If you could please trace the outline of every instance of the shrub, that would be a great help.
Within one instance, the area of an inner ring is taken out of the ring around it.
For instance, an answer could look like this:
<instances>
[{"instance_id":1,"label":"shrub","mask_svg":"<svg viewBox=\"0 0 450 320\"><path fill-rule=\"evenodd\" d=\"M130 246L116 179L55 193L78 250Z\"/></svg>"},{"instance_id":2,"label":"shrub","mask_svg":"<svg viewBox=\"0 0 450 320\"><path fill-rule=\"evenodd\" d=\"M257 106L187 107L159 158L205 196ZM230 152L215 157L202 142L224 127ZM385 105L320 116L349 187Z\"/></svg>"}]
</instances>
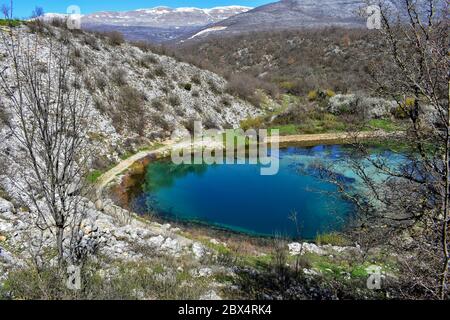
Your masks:
<instances>
[{"instance_id":1,"label":"shrub","mask_svg":"<svg viewBox=\"0 0 450 320\"><path fill-rule=\"evenodd\" d=\"M117 31L110 31L112 32L108 32L105 34L108 39L108 41L111 45L115 46L119 46L123 44L125 41L123 34Z\"/></svg>"},{"instance_id":2,"label":"shrub","mask_svg":"<svg viewBox=\"0 0 450 320\"><path fill-rule=\"evenodd\" d=\"M259 129L263 127L264 123L264 119L262 117L258 117L256 118L251 118L244 120L240 122L240 127L245 131L249 130L250 129Z\"/></svg>"},{"instance_id":3,"label":"shrub","mask_svg":"<svg viewBox=\"0 0 450 320\"><path fill-rule=\"evenodd\" d=\"M310 91L307 96L308 100L311 101L316 101L318 98L318 91L316 90L312 90L314 91Z\"/></svg>"},{"instance_id":4,"label":"shrub","mask_svg":"<svg viewBox=\"0 0 450 320\"><path fill-rule=\"evenodd\" d=\"M341 234L337 233L328 233L324 234L321 234L317 235L315 240L316 244L321 245L325 245L327 244L337 246L344 246L348 245L348 241Z\"/></svg>"},{"instance_id":5,"label":"shrub","mask_svg":"<svg viewBox=\"0 0 450 320\"><path fill-rule=\"evenodd\" d=\"M416 100L415 98L407 97L404 102L394 110L394 116L399 119L406 119L409 115L410 112L413 108L415 106Z\"/></svg>"},{"instance_id":6,"label":"shrub","mask_svg":"<svg viewBox=\"0 0 450 320\"><path fill-rule=\"evenodd\" d=\"M156 64L159 62L158 59L151 54L145 54L139 61L139 65L143 67L147 68L152 64Z\"/></svg>"},{"instance_id":7,"label":"shrub","mask_svg":"<svg viewBox=\"0 0 450 320\"><path fill-rule=\"evenodd\" d=\"M164 103L161 98L156 98L152 100L151 105L153 108L159 111L163 111L164 109Z\"/></svg>"},{"instance_id":8,"label":"shrub","mask_svg":"<svg viewBox=\"0 0 450 320\"><path fill-rule=\"evenodd\" d=\"M187 119L183 122L184 127L192 134L194 133L195 127L195 122L198 121L199 121L199 119L192 117L191 117Z\"/></svg>"},{"instance_id":9,"label":"shrub","mask_svg":"<svg viewBox=\"0 0 450 320\"><path fill-rule=\"evenodd\" d=\"M125 127L138 134L142 135L144 131L146 122L145 118L144 102L145 98L143 94L133 87L127 86L120 87L119 96L117 100L116 111L113 115L113 122L119 130L123 130Z\"/></svg>"},{"instance_id":10,"label":"shrub","mask_svg":"<svg viewBox=\"0 0 450 320\"><path fill-rule=\"evenodd\" d=\"M166 120L162 114L156 113L151 116L152 117L152 121L158 126L164 130L169 132L173 131L173 125Z\"/></svg>"},{"instance_id":11,"label":"shrub","mask_svg":"<svg viewBox=\"0 0 450 320\"><path fill-rule=\"evenodd\" d=\"M103 92L107 85L107 81L105 77L104 76L100 74L96 74L95 77L95 83L98 89L99 88Z\"/></svg>"},{"instance_id":12,"label":"shrub","mask_svg":"<svg viewBox=\"0 0 450 320\"><path fill-rule=\"evenodd\" d=\"M84 43L89 46L94 50L95 50L99 51L100 49L97 39L94 36L90 35L86 35L84 38Z\"/></svg>"},{"instance_id":13,"label":"shrub","mask_svg":"<svg viewBox=\"0 0 450 320\"><path fill-rule=\"evenodd\" d=\"M220 94L221 92L221 91L216 84L213 79L209 79L208 82L209 87L212 93L216 94Z\"/></svg>"},{"instance_id":14,"label":"shrub","mask_svg":"<svg viewBox=\"0 0 450 320\"><path fill-rule=\"evenodd\" d=\"M192 87L192 84L190 83L185 83L183 86L183 88L187 91L191 91Z\"/></svg>"},{"instance_id":15,"label":"shrub","mask_svg":"<svg viewBox=\"0 0 450 320\"><path fill-rule=\"evenodd\" d=\"M144 76L145 78L150 79L154 79L155 77L154 73L150 71L147 71Z\"/></svg>"},{"instance_id":16,"label":"shrub","mask_svg":"<svg viewBox=\"0 0 450 320\"><path fill-rule=\"evenodd\" d=\"M127 83L127 78L126 71L122 69L114 68L111 74L111 79L116 85L121 86L125 86Z\"/></svg>"},{"instance_id":17,"label":"shrub","mask_svg":"<svg viewBox=\"0 0 450 320\"><path fill-rule=\"evenodd\" d=\"M222 96L221 103L221 104L228 107L231 106L231 102L229 98L224 96L223 98Z\"/></svg>"},{"instance_id":18,"label":"shrub","mask_svg":"<svg viewBox=\"0 0 450 320\"><path fill-rule=\"evenodd\" d=\"M201 85L201 79L199 75L195 75L191 77L191 82L197 85Z\"/></svg>"},{"instance_id":19,"label":"shrub","mask_svg":"<svg viewBox=\"0 0 450 320\"><path fill-rule=\"evenodd\" d=\"M174 94L171 94L168 99L169 104L174 107L182 105L181 104L181 99L179 98L180 97Z\"/></svg>"},{"instance_id":20,"label":"shrub","mask_svg":"<svg viewBox=\"0 0 450 320\"><path fill-rule=\"evenodd\" d=\"M203 122L204 128L208 130L211 129L216 129L220 128L220 126L216 121L216 120L211 117L207 117Z\"/></svg>"},{"instance_id":21,"label":"shrub","mask_svg":"<svg viewBox=\"0 0 450 320\"><path fill-rule=\"evenodd\" d=\"M329 98L334 97L336 94L333 90L329 89L327 90L326 91L326 96Z\"/></svg>"},{"instance_id":22,"label":"shrub","mask_svg":"<svg viewBox=\"0 0 450 320\"><path fill-rule=\"evenodd\" d=\"M10 121L10 114L6 111L6 107L2 104L0 104L0 128L3 125L8 125Z\"/></svg>"},{"instance_id":23,"label":"shrub","mask_svg":"<svg viewBox=\"0 0 450 320\"><path fill-rule=\"evenodd\" d=\"M56 18L51 19L50 24L52 26L58 28L62 28L67 26L67 20L65 19L54 17Z\"/></svg>"},{"instance_id":24,"label":"shrub","mask_svg":"<svg viewBox=\"0 0 450 320\"><path fill-rule=\"evenodd\" d=\"M192 92L192 96L198 98L200 95L199 91L195 90L193 91Z\"/></svg>"},{"instance_id":25,"label":"shrub","mask_svg":"<svg viewBox=\"0 0 450 320\"><path fill-rule=\"evenodd\" d=\"M160 66L154 69L154 75L156 75L158 77L165 77L166 75L166 73L163 67L161 66Z\"/></svg>"}]
</instances>

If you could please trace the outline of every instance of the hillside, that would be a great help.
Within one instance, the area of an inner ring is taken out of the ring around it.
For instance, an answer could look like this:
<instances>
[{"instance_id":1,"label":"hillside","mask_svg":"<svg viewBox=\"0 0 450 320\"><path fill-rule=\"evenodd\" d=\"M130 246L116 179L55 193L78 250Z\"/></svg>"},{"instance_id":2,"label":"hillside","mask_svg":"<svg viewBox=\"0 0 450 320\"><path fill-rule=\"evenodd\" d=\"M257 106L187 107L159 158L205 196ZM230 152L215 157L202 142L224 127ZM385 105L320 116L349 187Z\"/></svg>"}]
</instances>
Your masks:
<instances>
[{"instance_id":1,"label":"hillside","mask_svg":"<svg viewBox=\"0 0 450 320\"><path fill-rule=\"evenodd\" d=\"M88 99L93 121L90 125L90 137L103 151L99 156L98 162L100 167L105 166L131 151L143 146L167 139L172 135L182 135L194 120L201 120L206 127L211 128L237 127L242 119L258 114L257 109L250 104L226 93L227 80L211 72L202 70L186 63L179 62L172 58L153 53L147 46L136 47L124 42L118 34L110 38L83 32L70 32L71 68L81 75L81 83L75 84ZM66 30L50 26L45 26L31 31L40 33L50 41L64 41L68 34ZM25 27L20 28L21 37L34 41L33 34ZM4 58L0 62L0 70L7 66L11 62ZM43 59L48 49L47 44L42 44ZM8 115L8 105L2 101L6 108L2 113ZM6 132L2 130L2 141ZM2 41L0 47L4 50Z\"/></svg>"},{"instance_id":2,"label":"hillside","mask_svg":"<svg viewBox=\"0 0 450 320\"><path fill-rule=\"evenodd\" d=\"M221 37L217 36L177 45L171 47L177 57L184 60L225 75L229 75L237 73L248 75L260 81L264 81L275 85L283 92L299 95L305 95L310 91L320 88L343 92L366 90L368 81L367 71L371 63L376 60L377 51L373 50L378 42L376 33L361 29L334 28L292 31L256 32L229 37Z\"/></svg>"},{"instance_id":3,"label":"hillside","mask_svg":"<svg viewBox=\"0 0 450 320\"><path fill-rule=\"evenodd\" d=\"M205 29L216 28L216 31L209 33L216 35L227 36L250 32L289 29L312 28L332 26L347 27L361 27L365 25L365 19L359 14L365 6L365 2L361 0L328 0L324 1L304 0L283 0L276 2L261 6L249 11L229 18L220 22L215 23L204 28Z\"/></svg>"}]
</instances>

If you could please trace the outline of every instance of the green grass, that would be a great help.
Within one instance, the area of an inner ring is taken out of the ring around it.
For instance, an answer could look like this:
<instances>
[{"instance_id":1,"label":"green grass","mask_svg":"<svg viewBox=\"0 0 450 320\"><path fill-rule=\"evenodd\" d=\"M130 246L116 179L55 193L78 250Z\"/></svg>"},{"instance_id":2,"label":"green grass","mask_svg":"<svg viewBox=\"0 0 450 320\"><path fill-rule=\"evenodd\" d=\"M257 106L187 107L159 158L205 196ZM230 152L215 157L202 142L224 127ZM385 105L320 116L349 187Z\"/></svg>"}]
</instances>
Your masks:
<instances>
[{"instance_id":1,"label":"green grass","mask_svg":"<svg viewBox=\"0 0 450 320\"><path fill-rule=\"evenodd\" d=\"M336 246L344 246L348 245L348 241L341 235L337 233L327 233L325 234L320 234L316 236L315 242L319 245L324 245L328 244Z\"/></svg>"},{"instance_id":2,"label":"green grass","mask_svg":"<svg viewBox=\"0 0 450 320\"><path fill-rule=\"evenodd\" d=\"M22 20L14 19L0 19L0 26L9 27L17 27L21 25L22 25L23 21Z\"/></svg>"},{"instance_id":3,"label":"green grass","mask_svg":"<svg viewBox=\"0 0 450 320\"><path fill-rule=\"evenodd\" d=\"M389 132L401 131L403 129L401 125L392 121L393 120L387 119L373 119L368 122L368 126L369 130L372 129L380 129Z\"/></svg>"},{"instance_id":4,"label":"green grass","mask_svg":"<svg viewBox=\"0 0 450 320\"><path fill-rule=\"evenodd\" d=\"M101 176L102 176L103 172L99 170L94 170L90 172L87 177L88 182L92 183L90 184L95 184Z\"/></svg>"},{"instance_id":5,"label":"green grass","mask_svg":"<svg viewBox=\"0 0 450 320\"><path fill-rule=\"evenodd\" d=\"M275 126L270 129L280 129L280 135L312 134L319 134L328 133L343 132L347 130L347 125L338 118L330 114L324 114L322 118L316 119L307 118L304 122L297 124L290 124Z\"/></svg>"}]
</instances>

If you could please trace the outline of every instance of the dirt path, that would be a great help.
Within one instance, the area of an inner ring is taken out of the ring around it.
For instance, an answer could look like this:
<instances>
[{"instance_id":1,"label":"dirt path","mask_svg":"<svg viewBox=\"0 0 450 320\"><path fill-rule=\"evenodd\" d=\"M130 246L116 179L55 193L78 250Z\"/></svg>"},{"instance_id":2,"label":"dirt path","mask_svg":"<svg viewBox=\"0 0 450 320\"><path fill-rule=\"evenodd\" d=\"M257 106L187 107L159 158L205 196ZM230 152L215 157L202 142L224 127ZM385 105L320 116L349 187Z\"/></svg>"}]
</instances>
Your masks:
<instances>
[{"instance_id":1,"label":"dirt path","mask_svg":"<svg viewBox=\"0 0 450 320\"><path fill-rule=\"evenodd\" d=\"M372 132L338 133L312 134L295 135L281 136L279 138L279 143L287 143L292 142L312 144L316 143L320 143L345 142L351 141L357 139L385 138L398 136L401 132L396 132L390 133L383 131L376 131ZM266 141L270 142L273 140L269 137Z\"/></svg>"},{"instance_id":2,"label":"dirt path","mask_svg":"<svg viewBox=\"0 0 450 320\"><path fill-rule=\"evenodd\" d=\"M98 180L96 184L96 190L97 198L100 199L102 198L102 193L104 188L119 175L130 167L136 162L148 156L157 155L169 151L173 143L172 141L163 142L164 146L154 150L144 151L139 152L128 158L122 161L113 168L108 171L101 176Z\"/></svg>"},{"instance_id":3,"label":"dirt path","mask_svg":"<svg viewBox=\"0 0 450 320\"><path fill-rule=\"evenodd\" d=\"M378 131L374 132L346 133L309 134L307 135L299 135L279 136L279 143L298 143L307 145L311 145L325 143L338 143L347 142L358 139L385 138L399 136L400 132L389 133L382 131ZM142 151L122 161L116 166L101 176L97 181L96 188L97 199L102 199L102 195L103 189L119 175L130 167L136 162L148 156L157 155L169 151L175 143L174 141L166 141L162 147L154 150ZM268 141L269 143L272 139L270 137Z\"/></svg>"}]
</instances>

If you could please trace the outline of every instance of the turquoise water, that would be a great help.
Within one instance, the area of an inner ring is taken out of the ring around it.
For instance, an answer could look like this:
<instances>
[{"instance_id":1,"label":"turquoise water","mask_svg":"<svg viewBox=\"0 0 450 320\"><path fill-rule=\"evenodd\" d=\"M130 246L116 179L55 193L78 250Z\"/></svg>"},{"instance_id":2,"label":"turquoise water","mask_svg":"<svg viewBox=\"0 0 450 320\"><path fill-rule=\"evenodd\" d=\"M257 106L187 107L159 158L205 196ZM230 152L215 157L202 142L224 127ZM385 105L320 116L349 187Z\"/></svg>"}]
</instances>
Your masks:
<instances>
[{"instance_id":1,"label":"turquoise water","mask_svg":"<svg viewBox=\"0 0 450 320\"><path fill-rule=\"evenodd\" d=\"M280 150L280 172L273 176L260 176L260 165L175 165L166 160L151 163L147 166L140 190L131 198L130 203L134 210L142 214L153 213L172 219L198 221L236 231L261 235L269 235L280 234L290 236L298 236L298 229L290 217L295 212L302 238L313 238L318 234L343 229L355 211L355 207L336 192L336 187L322 178L330 174L352 189L358 189L358 179L345 160L357 156L352 148L347 146L318 146L313 148L293 147ZM388 152L374 149L373 156L383 154L395 162L397 156ZM323 166L332 166L333 169L323 169Z\"/></svg>"}]
</instances>

